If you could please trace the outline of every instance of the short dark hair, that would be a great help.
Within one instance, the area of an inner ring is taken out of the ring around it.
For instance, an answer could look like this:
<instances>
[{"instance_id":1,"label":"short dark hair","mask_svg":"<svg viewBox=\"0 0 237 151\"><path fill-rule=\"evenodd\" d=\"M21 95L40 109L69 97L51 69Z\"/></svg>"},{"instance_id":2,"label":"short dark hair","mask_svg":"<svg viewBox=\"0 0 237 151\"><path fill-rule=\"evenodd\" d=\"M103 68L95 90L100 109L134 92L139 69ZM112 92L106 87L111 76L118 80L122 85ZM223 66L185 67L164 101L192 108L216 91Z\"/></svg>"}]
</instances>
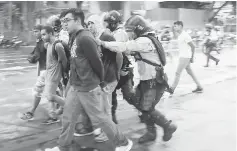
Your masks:
<instances>
[{"instance_id":1,"label":"short dark hair","mask_svg":"<svg viewBox=\"0 0 237 151\"><path fill-rule=\"evenodd\" d=\"M50 33L54 34L54 30L53 27L46 25L47 26L43 26L41 30L45 30L48 34Z\"/></svg>"},{"instance_id":2,"label":"short dark hair","mask_svg":"<svg viewBox=\"0 0 237 151\"><path fill-rule=\"evenodd\" d=\"M79 9L75 8L70 8L70 9L63 11L60 15L61 18L66 16L67 14L71 13L73 16L75 20L81 19L79 20L81 20L81 24L84 25L84 23L85 17L84 12Z\"/></svg>"},{"instance_id":3,"label":"short dark hair","mask_svg":"<svg viewBox=\"0 0 237 151\"><path fill-rule=\"evenodd\" d=\"M177 21L173 23L175 24L173 25L181 25L183 28L183 22L181 21Z\"/></svg>"},{"instance_id":4,"label":"short dark hair","mask_svg":"<svg viewBox=\"0 0 237 151\"><path fill-rule=\"evenodd\" d=\"M69 9L65 9L67 10L63 10L60 14L59 17L60 19L64 17L65 15L66 17L66 11Z\"/></svg>"},{"instance_id":5,"label":"short dark hair","mask_svg":"<svg viewBox=\"0 0 237 151\"><path fill-rule=\"evenodd\" d=\"M43 26L40 24L38 24L34 26L33 29L33 30L37 30L41 31L41 30Z\"/></svg>"}]
</instances>

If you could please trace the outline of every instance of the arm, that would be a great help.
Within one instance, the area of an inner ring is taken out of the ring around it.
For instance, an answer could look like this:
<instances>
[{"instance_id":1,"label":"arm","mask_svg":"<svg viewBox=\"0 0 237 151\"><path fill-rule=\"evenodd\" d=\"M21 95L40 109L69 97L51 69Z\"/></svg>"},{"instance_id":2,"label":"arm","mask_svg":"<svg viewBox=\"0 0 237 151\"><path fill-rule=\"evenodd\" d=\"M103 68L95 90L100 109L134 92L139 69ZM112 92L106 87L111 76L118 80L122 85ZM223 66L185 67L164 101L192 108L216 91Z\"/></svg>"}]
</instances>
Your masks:
<instances>
[{"instance_id":1,"label":"arm","mask_svg":"<svg viewBox=\"0 0 237 151\"><path fill-rule=\"evenodd\" d=\"M195 46L192 41L192 39L189 34L186 34L185 38L185 42L191 47L192 54L190 62L193 63L195 50Z\"/></svg>"},{"instance_id":2,"label":"arm","mask_svg":"<svg viewBox=\"0 0 237 151\"><path fill-rule=\"evenodd\" d=\"M125 31L120 29L114 34L114 37L117 42L124 42L128 41L128 37Z\"/></svg>"},{"instance_id":3,"label":"arm","mask_svg":"<svg viewBox=\"0 0 237 151\"><path fill-rule=\"evenodd\" d=\"M63 67L63 69L66 69L67 65L67 60L63 45L61 43L57 43L55 46L55 50L58 55L58 62L61 63L62 63Z\"/></svg>"},{"instance_id":4,"label":"arm","mask_svg":"<svg viewBox=\"0 0 237 151\"><path fill-rule=\"evenodd\" d=\"M95 40L88 36L89 37L85 37L81 40L80 44L84 53L85 57L89 60L91 66L94 71L98 76L99 77L101 82L104 82L104 69L103 64L101 60L100 56L98 52L98 46L95 41Z\"/></svg>"},{"instance_id":5,"label":"arm","mask_svg":"<svg viewBox=\"0 0 237 151\"><path fill-rule=\"evenodd\" d=\"M122 67L123 61L123 57L122 53L117 53L116 58L117 67L119 71L120 71L120 70Z\"/></svg>"},{"instance_id":6,"label":"arm","mask_svg":"<svg viewBox=\"0 0 237 151\"><path fill-rule=\"evenodd\" d=\"M187 44L191 47L192 55L192 59L194 56L195 50L195 46L192 41Z\"/></svg>"},{"instance_id":7,"label":"arm","mask_svg":"<svg viewBox=\"0 0 237 151\"><path fill-rule=\"evenodd\" d=\"M142 52L144 53L154 49L153 47L154 47L151 41L149 41L151 40L145 37L143 37L136 40L137 41L133 40L125 42L101 42L101 45L108 49L112 51L119 52L125 52L127 54L131 54L131 52Z\"/></svg>"}]
</instances>

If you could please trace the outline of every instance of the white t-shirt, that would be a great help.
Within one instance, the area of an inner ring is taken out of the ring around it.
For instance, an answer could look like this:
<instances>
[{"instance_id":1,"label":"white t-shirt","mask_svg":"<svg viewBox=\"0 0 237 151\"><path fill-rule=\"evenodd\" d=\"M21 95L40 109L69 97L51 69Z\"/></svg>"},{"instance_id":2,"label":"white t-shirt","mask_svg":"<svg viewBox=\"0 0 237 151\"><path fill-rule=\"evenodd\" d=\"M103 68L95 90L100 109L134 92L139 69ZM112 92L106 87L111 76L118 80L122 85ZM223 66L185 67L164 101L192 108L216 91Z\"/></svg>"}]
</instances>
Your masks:
<instances>
[{"instance_id":1,"label":"white t-shirt","mask_svg":"<svg viewBox=\"0 0 237 151\"><path fill-rule=\"evenodd\" d=\"M192 38L191 37L187 32L183 31L182 32L178 37L178 43L179 53L179 57L186 58L191 58L192 54L191 47L187 44L192 41Z\"/></svg>"}]
</instances>

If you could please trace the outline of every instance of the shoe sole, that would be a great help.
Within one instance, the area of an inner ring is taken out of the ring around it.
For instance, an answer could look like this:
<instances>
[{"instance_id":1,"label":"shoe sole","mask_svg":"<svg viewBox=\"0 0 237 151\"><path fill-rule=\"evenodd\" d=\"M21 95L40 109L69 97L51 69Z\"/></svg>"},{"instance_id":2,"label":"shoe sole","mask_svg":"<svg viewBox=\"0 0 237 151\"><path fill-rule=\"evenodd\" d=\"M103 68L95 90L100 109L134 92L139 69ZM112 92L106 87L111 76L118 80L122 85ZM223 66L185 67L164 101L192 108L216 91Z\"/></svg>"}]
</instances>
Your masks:
<instances>
[{"instance_id":1,"label":"shoe sole","mask_svg":"<svg viewBox=\"0 0 237 151\"><path fill-rule=\"evenodd\" d=\"M133 145L133 141L129 140L131 143L131 145L124 151L130 151L131 150Z\"/></svg>"},{"instance_id":2,"label":"shoe sole","mask_svg":"<svg viewBox=\"0 0 237 151\"><path fill-rule=\"evenodd\" d=\"M33 117L29 119L24 119L23 117L23 113L18 113L17 117L18 115L18 119L19 118L24 121L32 121L36 118Z\"/></svg>"},{"instance_id":3,"label":"shoe sole","mask_svg":"<svg viewBox=\"0 0 237 151\"><path fill-rule=\"evenodd\" d=\"M195 93L203 93L203 91L194 91L196 92L192 92Z\"/></svg>"},{"instance_id":4,"label":"shoe sole","mask_svg":"<svg viewBox=\"0 0 237 151\"><path fill-rule=\"evenodd\" d=\"M49 123L40 123L43 125L49 125L53 124L58 123L61 121L59 120Z\"/></svg>"},{"instance_id":5,"label":"shoe sole","mask_svg":"<svg viewBox=\"0 0 237 151\"><path fill-rule=\"evenodd\" d=\"M74 133L74 136L79 137L81 137L91 135L94 133L92 132L84 134Z\"/></svg>"}]
</instances>

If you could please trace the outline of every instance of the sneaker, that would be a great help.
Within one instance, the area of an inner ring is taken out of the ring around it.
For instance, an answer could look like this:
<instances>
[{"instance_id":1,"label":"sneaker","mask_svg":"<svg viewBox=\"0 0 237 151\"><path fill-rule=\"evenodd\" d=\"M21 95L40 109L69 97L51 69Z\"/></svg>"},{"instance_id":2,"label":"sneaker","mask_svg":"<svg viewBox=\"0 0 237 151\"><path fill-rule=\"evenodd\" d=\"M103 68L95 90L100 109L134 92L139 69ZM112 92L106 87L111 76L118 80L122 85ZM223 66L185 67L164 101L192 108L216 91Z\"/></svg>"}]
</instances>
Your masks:
<instances>
[{"instance_id":1,"label":"sneaker","mask_svg":"<svg viewBox=\"0 0 237 151\"><path fill-rule=\"evenodd\" d=\"M27 113L23 113L20 118L23 120L28 120L29 121L34 119L34 114L30 112L25 112Z\"/></svg>"},{"instance_id":2,"label":"sneaker","mask_svg":"<svg viewBox=\"0 0 237 151\"><path fill-rule=\"evenodd\" d=\"M95 131L93 132L95 136L94 139L95 141L99 143L108 141L109 140L106 134L106 133L101 130L100 129L100 133L97 135L96 136Z\"/></svg>"},{"instance_id":3,"label":"sneaker","mask_svg":"<svg viewBox=\"0 0 237 151\"><path fill-rule=\"evenodd\" d=\"M93 133L93 131L91 131L85 128L80 128L82 129L76 129L76 133L75 131L74 136L80 137L85 136L92 135Z\"/></svg>"},{"instance_id":4,"label":"sneaker","mask_svg":"<svg viewBox=\"0 0 237 151\"><path fill-rule=\"evenodd\" d=\"M45 121L41 123L47 125L48 125L60 122L60 120L56 118L50 118Z\"/></svg>"},{"instance_id":5,"label":"sneaker","mask_svg":"<svg viewBox=\"0 0 237 151\"><path fill-rule=\"evenodd\" d=\"M45 151L59 151L61 150L57 147L56 147L49 149L50 148L46 148Z\"/></svg>"},{"instance_id":6,"label":"sneaker","mask_svg":"<svg viewBox=\"0 0 237 151\"><path fill-rule=\"evenodd\" d=\"M191 92L196 93L202 93L203 92L203 88L201 88L197 87L196 89Z\"/></svg>"},{"instance_id":7,"label":"sneaker","mask_svg":"<svg viewBox=\"0 0 237 151\"><path fill-rule=\"evenodd\" d=\"M133 143L129 138L128 141L128 142L126 146L124 146L116 147L115 151L130 151L132 149Z\"/></svg>"}]
</instances>

